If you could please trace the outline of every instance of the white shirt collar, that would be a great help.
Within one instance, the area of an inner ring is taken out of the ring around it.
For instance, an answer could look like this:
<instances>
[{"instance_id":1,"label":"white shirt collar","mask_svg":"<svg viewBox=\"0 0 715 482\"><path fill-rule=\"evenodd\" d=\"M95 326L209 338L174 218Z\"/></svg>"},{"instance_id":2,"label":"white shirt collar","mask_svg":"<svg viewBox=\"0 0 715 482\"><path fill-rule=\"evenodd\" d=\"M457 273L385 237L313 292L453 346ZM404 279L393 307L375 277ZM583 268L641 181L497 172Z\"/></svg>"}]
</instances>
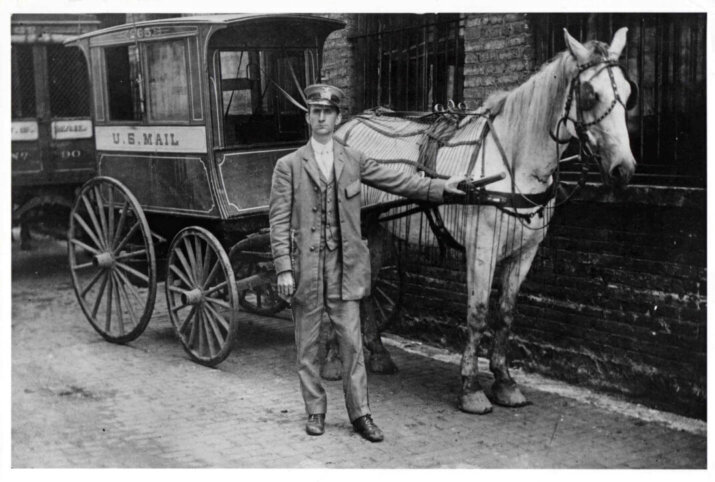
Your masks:
<instances>
[{"instance_id":1,"label":"white shirt collar","mask_svg":"<svg viewBox=\"0 0 715 482\"><path fill-rule=\"evenodd\" d=\"M322 144L318 142L313 138L311 137L310 141L314 152L316 156L322 155L333 152L333 142L332 137L326 144Z\"/></svg>"}]
</instances>

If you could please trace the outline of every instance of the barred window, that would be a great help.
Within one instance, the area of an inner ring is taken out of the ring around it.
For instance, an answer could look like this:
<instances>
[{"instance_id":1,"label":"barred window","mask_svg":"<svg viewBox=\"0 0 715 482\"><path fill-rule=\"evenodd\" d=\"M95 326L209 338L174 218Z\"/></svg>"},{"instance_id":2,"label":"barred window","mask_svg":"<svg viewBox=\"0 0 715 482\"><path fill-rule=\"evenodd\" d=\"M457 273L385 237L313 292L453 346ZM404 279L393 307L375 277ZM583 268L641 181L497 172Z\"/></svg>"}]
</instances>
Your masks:
<instances>
[{"instance_id":1,"label":"barred window","mask_svg":"<svg viewBox=\"0 0 715 482\"><path fill-rule=\"evenodd\" d=\"M388 14L384 15L369 14L357 16L356 34L350 37L356 47L357 70L363 81L358 83L358 110L380 105L399 110L430 110L434 104L446 104L448 100L463 101L464 40L464 20L460 14Z\"/></svg>"},{"instance_id":2,"label":"barred window","mask_svg":"<svg viewBox=\"0 0 715 482\"><path fill-rule=\"evenodd\" d=\"M147 44L146 49L148 69L149 113L149 119L159 121L175 121L188 120L189 111L188 85L185 41L181 39L171 42L153 43Z\"/></svg>"},{"instance_id":3,"label":"barred window","mask_svg":"<svg viewBox=\"0 0 715 482\"><path fill-rule=\"evenodd\" d=\"M57 44L49 44L48 49L48 61L50 108L53 117L85 117L90 115L89 108L89 95L88 74L86 61L81 51L75 47L67 47Z\"/></svg>"},{"instance_id":4,"label":"barred window","mask_svg":"<svg viewBox=\"0 0 715 482\"><path fill-rule=\"evenodd\" d=\"M35 88L33 52L31 45L12 44L11 49L11 70L12 74L11 87L11 96L12 118L35 117L36 113Z\"/></svg>"},{"instance_id":5,"label":"barred window","mask_svg":"<svg viewBox=\"0 0 715 482\"><path fill-rule=\"evenodd\" d=\"M532 14L537 61L543 62L565 48L562 28L567 27L570 34L581 41L596 39L609 43L615 31L622 27L629 27L627 44L621 60L629 75L639 86L639 105L628 114L628 125L632 151L638 163L636 183L705 186L706 160L706 14L605 14Z\"/></svg>"},{"instance_id":6,"label":"barred window","mask_svg":"<svg viewBox=\"0 0 715 482\"><path fill-rule=\"evenodd\" d=\"M140 87L139 83L141 79L139 65L139 58L136 46L130 44L129 46L109 47L105 49L105 56L107 87L109 102L109 116L110 120L129 121L136 121L141 120Z\"/></svg>"}]
</instances>

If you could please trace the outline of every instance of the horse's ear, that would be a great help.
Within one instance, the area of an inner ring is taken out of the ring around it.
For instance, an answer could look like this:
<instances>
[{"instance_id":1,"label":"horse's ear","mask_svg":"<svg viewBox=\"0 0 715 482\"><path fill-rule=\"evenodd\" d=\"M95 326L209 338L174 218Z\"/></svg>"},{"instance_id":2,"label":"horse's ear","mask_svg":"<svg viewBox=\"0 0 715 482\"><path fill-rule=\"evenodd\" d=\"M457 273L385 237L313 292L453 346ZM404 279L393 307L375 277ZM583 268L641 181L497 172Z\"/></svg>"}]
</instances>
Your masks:
<instances>
[{"instance_id":1,"label":"horse's ear","mask_svg":"<svg viewBox=\"0 0 715 482\"><path fill-rule=\"evenodd\" d=\"M579 64L585 64L589 59L590 55L588 49L575 39L569 34L566 28L564 28L564 36L565 42L570 52Z\"/></svg>"},{"instance_id":2,"label":"horse's ear","mask_svg":"<svg viewBox=\"0 0 715 482\"><path fill-rule=\"evenodd\" d=\"M614 36L608 49L609 55L617 59L619 58L624 48L626 43L626 39L628 28L624 27L615 32Z\"/></svg>"}]
</instances>

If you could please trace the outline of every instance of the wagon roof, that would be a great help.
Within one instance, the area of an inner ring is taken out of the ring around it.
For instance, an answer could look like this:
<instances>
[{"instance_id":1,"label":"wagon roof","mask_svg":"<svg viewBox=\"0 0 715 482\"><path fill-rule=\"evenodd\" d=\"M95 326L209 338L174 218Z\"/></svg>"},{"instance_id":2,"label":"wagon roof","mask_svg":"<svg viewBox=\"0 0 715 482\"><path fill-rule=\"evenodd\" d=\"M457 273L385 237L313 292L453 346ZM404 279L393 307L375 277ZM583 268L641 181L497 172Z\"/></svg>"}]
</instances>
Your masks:
<instances>
[{"instance_id":1,"label":"wagon roof","mask_svg":"<svg viewBox=\"0 0 715 482\"><path fill-rule=\"evenodd\" d=\"M241 23L246 23L257 20L281 20L300 19L313 21L332 26L335 29L340 28L345 26L345 22L339 20L327 18L322 16L309 14L208 14L203 15L180 17L175 17L128 23L103 29L80 35L69 40L66 43L74 42L81 39L94 37L135 27L178 25L217 25L232 26Z\"/></svg>"}]
</instances>

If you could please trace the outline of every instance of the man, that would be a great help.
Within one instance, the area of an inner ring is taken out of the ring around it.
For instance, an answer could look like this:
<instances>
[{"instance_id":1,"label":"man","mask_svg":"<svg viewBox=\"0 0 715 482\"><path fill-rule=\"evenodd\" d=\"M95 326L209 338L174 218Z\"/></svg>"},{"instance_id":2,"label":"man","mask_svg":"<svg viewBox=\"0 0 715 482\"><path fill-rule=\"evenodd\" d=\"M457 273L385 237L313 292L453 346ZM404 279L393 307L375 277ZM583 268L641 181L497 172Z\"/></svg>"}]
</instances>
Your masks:
<instances>
[{"instance_id":1,"label":"man","mask_svg":"<svg viewBox=\"0 0 715 482\"><path fill-rule=\"evenodd\" d=\"M340 89L324 84L307 86L305 93L309 110L305 117L311 132L310 142L295 152L278 160L273 175L270 202L270 234L275 268L278 275L277 288L281 296L290 297L295 328L299 380L308 418L305 431L311 435L323 435L327 403L326 394L321 382L318 355L320 325L323 312L327 313L337 332L342 357L343 387L348 414L356 432L371 442L379 442L385 437L372 419L370 412L360 324L360 299L370 293L370 261L367 243L361 236L361 182L398 195L422 200L441 201L444 192L461 193L455 186L465 177L456 176L446 181L403 174L365 158L361 153L333 141L334 128L341 122L340 105L343 94Z\"/></svg>"}]
</instances>

